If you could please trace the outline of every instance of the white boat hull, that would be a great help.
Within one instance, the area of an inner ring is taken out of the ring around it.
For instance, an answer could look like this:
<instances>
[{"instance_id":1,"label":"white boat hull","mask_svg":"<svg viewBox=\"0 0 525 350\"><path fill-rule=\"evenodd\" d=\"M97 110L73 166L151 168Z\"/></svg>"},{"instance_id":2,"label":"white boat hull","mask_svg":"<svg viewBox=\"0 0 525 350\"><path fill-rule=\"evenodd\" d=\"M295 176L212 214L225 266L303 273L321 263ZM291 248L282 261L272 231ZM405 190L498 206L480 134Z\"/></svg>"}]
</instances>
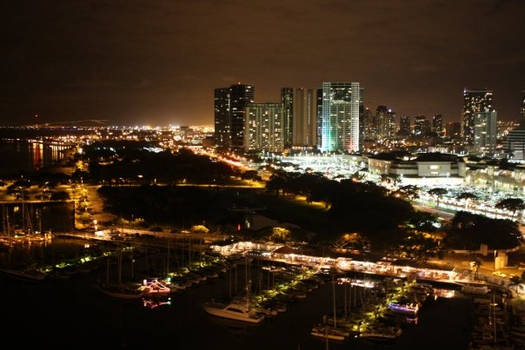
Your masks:
<instances>
[{"instance_id":1,"label":"white boat hull","mask_svg":"<svg viewBox=\"0 0 525 350\"><path fill-rule=\"evenodd\" d=\"M214 307L204 306L205 311L209 314L215 316L223 318L235 320L250 323L256 324L262 322L264 318L264 316L258 317L259 318L252 317L248 317L242 314L237 314L233 312L229 312L224 310L219 309Z\"/></svg>"}]
</instances>

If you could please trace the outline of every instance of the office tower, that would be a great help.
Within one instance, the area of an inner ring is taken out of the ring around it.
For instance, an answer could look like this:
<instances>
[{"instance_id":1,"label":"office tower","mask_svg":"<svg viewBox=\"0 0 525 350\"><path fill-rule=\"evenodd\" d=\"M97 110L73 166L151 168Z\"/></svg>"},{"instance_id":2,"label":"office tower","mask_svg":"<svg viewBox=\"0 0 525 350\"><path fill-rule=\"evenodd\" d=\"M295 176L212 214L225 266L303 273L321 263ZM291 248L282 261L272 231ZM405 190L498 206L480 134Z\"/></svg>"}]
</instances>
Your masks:
<instances>
[{"instance_id":1,"label":"office tower","mask_svg":"<svg viewBox=\"0 0 525 350\"><path fill-rule=\"evenodd\" d=\"M449 138L458 140L460 139L462 134L461 129L462 129L461 126L462 126L461 122L450 122L447 124L447 128L446 133Z\"/></svg>"},{"instance_id":2,"label":"office tower","mask_svg":"<svg viewBox=\"0 0 525 350\"><path fill-rule=\"evenodd\" d=\"M281 102L283 106L283 116L284 120L283 124L284 146L288 147L292 146L293 139L293 135L294 107L294 88L281 88Z\"/></svg>"},{"instance_id":3,"label":"office tower","mask_svg":"<svg viewBox=\"0 0 525 350\"><path fill-rule=\"evenodd\" d=\"M315 147L317 142L317 91L313 89L295 88L293 91L293 135L292 142L293 146L304 147Z\"/></svg>"},{"instance_id":4,"label":"office tower","mask_svg":"<svg viewBox=\"0 0 525 350\"><path fill-rule=\"evenodd\" d=\"M462 130L464 142L469 145L474 145L476 119L488 120L493 118L488 114L496 113L493 103L493 91L485 89L480 90L470 89L464 89L463 96L464 96L463 119L463 123ZM481 116L481 114L485 114L485 116Z\"/></svg>"},{"instance_id":5,"label":"office tower","mask_svg":"<svg viewBox=\"0 0 525 350\"><path fill-rule=\"evenodd\" d=\"M399 134L405 136L407 136L411 134L411 120L409 116L401 116L400 119L400 123Z\"/></svg>"},{"instance_id":6,"label":"office tower","mask_svg":"<svg viewBox=\"0 0 525 350\"><path fill-rule=\"evenodd\" d=\"M475 113L474 118L474 147L473 151L476 153L491 153L495 151L497 135L497 114L495 110L491 112Z\"/></svg>"},{"instance_id":7,"label":"office tower","mask_svg":"<svg viewBox=\"0 0 525 350\"><path fill-rule=\"evenodd\" d=\"M441 114L437 114L433 116L432 123L432 132L436 134L437 136L441 138L444 137L444 130L443 123L443 119Z\"/></svg>"},{"instance_id":8,"label":"office tower","mask_svg":"<svg viewBox=\"0 0 525 350\"><path fill-rule=\"evenodd\" d=\"M360 84L357 82L323 82L322 113L322 130L321 151L326 152L341 151L354 152L358 152L360 143L359 138L359 113L362 102Z\"/></svg>"},{"instance_id":9,"label":"office tower","mask_svg":"<svg viewBox=\"0 0 525 350\"><path fill-rule=\"evenodd\" d=\"M246 115L245 121L244 146L244 151L259 151L282 152L284 145L284 134L283 130L284 116L283 106L279 103L252 103L247 105L245 109Z\"/></svg>"},{"instance_id":10,"label":"office tower","mask_svg":"<svg viewBox=\"0 0 525 350\"><path fill-rule=\"evenodd\" d=\"M362 119L361 117L362 122L360 124L360 129L363 140L377 140L377 130L376 119L374 114L369 108L365 108L364 112L362 114Z\"/></svg>"},{"instance_id":11,"label":"office tower","mask_svg":"<svg viewBox=\"0 0 525 350\"><path fill-rule=\"evenodd\" d=\"M232 149L242 149L244 141L245 108L247 104L254 102L255 87L252 85L247 85L238 83L227 88L219 88L215 89L214 101L215 107L215 139L217 146Z\"/></svg>"},{"instance_id":12,"label":"office tower","mask_svg":"<svg viewBox=\"0 0 525 350\"><path fill-rule=\"evenodd\" d=\"M322 117L323 97L323 89L318 89L316 90L317 96L317 148L320 150L322 146Z\"/></svg>"},{"instance_id":13,"label":"office tower","mask_svg":"<svg viewBox=\"0 0 525 350\"><path fill-rule=\"evenodd\" d=\"M376 108L377 131L378 138L382 139L387 140L394 138L396 132L396 128L395 117L396 115L394 111L386 106L381 105Z\"/></svg>"},{"instance_id":14,"label":"office tower","mask_svg":"<svg viewBox=\"0 0 525 350\"><path fill-rule=\"evenodd\" d=\"M509 155L509 158L514 160L525 161L525 121L522 121L519 127L515 129L510 131L507 136L505 145L505 149Z\"/></svg>"},{"instance_id":15,"label":"office tower","mask_svg":"<svg viewBox=\"0 0 525 350\"><path fill-rule=\"evenodd\" d=\"M414 135L417 136L427 136L431 133L430 121L426 119L425 115L414 116Z\"/></svg>"},{"instance_id":16,"label":"office tower","mask_svg":"<svg viewBox=\"0 0 525 350\"><path fill-rule=\"evenodd\" d=\"M230 129L231 122L230 119L230 101L229 88L218 88L214 90L214 98L215 132L215 143L217 147L222 148L229 148L231 140Z\"/></svg>"},{"instance_id":17,"label":"office tower","mask_svg":"<svg viewBox=\"0 0 525 350\"><path fill-rule=\"evenodd\" d=\"M231 134L231 148L236 149L242 149L244 144L245 109L248 104L254 102L254 86L252 85L237 84L230 87L230 102L231 124L230 132Z\"/></svg>"}]
</instances>

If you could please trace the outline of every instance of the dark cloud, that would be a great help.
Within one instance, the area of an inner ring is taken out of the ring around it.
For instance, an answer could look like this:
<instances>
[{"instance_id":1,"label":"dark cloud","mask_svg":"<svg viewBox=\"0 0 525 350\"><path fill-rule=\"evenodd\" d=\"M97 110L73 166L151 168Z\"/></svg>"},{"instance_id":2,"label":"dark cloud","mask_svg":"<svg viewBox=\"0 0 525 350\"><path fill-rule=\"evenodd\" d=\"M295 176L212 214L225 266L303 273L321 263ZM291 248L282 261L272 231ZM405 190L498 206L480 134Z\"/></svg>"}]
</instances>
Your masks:
<instances>
[{"instance_id":1,"label":"dark cloud","mask_svg":"<svg viewBox=\"0 0 525 350\"><path fill-rule=\"evenodd\" d=\"M495 90L495 102L502 118L511 119L517 116L520 90L524 89L525 30L522 23L525 2L520 0L409 1L405 0L286 0L274 1L250 0L112 0L100 1L21 0L0 4L4 19L0 23L4 39L0 69L0 120L26 122L37 112L46 120L75 120L100 116L123 122L179 123L190 124L210 123L213 117L212 102L213 88L240 81L256 84L256 99L260 101L278 100L281 86L302 86L315 87L328 80L360 80L366 89L365 103L374 109L377 104L389 104L399 113L414 114L442 112L450 119L460 118L462 87L489 87Z\"/></svg>"}]
</instances>

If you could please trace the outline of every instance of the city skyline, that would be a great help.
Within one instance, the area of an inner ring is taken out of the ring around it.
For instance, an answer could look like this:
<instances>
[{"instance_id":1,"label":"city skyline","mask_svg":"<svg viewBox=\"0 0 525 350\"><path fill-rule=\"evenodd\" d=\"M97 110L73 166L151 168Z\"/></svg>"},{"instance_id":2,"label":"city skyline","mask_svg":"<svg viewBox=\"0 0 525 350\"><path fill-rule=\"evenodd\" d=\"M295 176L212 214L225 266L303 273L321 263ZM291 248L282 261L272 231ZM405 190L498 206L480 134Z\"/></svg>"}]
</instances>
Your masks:
<instances>
[{"instance_id":1,"label":"city skyline","mask_svg":"<svg viewBox=\"0 0 525 350\"><path fill-rule=\"evenodd\" d=\"M408 4L402 1L313 1L305 3L292 0L278 2L256 1L248 3L233 0L218 4L211 1L192 2L146 1L70 3L64 2L50 6L39 1L25 0L9 6L9 15L1 25L8 38L3 59L2 102L0 106L0 124L21 124L90 119L107 119L112 123L167 125L172 124L212 124L214 108L210 98L216 86L228 86L239 81L256 85L258 90L257 102L279 102L279 88L287 86L317 88L325 81L358 81L367 88L366 106L389 105L400 115L433 115L440 112L446 122L461 119L462 88L486 88L494 91L498 104L498 119L511 120L518 118L525 71L521 19L525 3L520 1L465 1L460 4L440 1L424 1Z\"/></svg>"}]
</instances>

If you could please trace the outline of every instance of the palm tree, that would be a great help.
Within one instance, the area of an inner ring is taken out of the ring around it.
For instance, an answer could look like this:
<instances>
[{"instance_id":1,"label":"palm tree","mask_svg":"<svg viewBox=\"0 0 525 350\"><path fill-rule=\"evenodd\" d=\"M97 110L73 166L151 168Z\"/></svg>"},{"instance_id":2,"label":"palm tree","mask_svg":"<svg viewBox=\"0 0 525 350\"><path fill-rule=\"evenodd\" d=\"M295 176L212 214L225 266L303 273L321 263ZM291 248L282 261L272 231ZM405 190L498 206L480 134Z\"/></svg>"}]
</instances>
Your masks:
<instances>
[{"instance_id":1,"label":"palm tree","mask_svg":"<svg viewBox=\"0 0 525 350\"><path fill-rule=\"evenodd\" d=\"M448 192L446 189L442 188L434 188L430 190L429 189L428 193L436 198L436 207L439 207L439 203L440 199L443 195L447 194Z\"/></svg>"}]
</instances>

